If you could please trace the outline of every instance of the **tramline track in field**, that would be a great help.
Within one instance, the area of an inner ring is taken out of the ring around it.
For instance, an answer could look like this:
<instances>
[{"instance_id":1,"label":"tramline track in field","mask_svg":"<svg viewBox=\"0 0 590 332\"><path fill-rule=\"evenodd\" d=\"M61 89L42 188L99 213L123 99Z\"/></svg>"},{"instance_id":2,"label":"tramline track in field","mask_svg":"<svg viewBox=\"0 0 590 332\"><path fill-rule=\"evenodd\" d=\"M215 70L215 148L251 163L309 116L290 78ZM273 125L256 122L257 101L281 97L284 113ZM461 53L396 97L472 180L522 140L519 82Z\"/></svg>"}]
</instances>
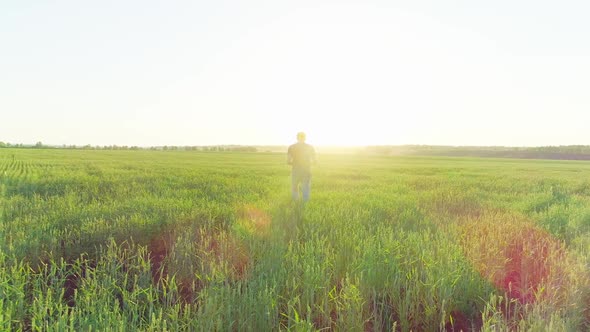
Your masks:
<instances>
[{"instance_id":1,"label":"tramline track in field","mask_svg":"<svg viewBox=\"0 0 590 332\"><path fill-rule=\"evenodd\" d=\"M7 170L9 166L9 162L6 160L5 160L0 163L0 178L2 178L6 175L5 173Z\"/></svg>"},{"instance_id":2,"label":"tramline track in field","mask_svg":"<svg viewBox=\"0 0 590 332\"><path fill-rule=\"evenodd\" d=\"M29 195L34 194L38 185L38 181L42 175L47 173L48 165L31 160L13 159L9 157L0 165L0 181L4 187L3 191L5 195L16 195L20 194Z\"/></svg>"}]
</instances>

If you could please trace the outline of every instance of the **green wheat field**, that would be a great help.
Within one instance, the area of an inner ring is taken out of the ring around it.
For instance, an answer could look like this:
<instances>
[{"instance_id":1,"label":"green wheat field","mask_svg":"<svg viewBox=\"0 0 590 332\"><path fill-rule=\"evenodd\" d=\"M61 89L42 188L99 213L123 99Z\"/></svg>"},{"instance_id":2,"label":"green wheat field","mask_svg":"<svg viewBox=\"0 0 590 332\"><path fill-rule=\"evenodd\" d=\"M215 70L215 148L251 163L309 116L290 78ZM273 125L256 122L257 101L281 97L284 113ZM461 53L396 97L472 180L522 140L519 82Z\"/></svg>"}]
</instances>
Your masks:
<instances>
[{"instance_id":1,"label":"green wheat field","mask_svg":"<svg viewBox=\"0 0 590 332\"><path fill-rule=\"evenodd\" d=\"M0 149L0 330L5 331L374 331L582 331L590 329L590 162L430 157L404 157L319 154L319 163L313 170L312 199L304 206L290 200L290 173L285 154L181 151L96 151L49 149Z\"/></svg>"}]
</instances>

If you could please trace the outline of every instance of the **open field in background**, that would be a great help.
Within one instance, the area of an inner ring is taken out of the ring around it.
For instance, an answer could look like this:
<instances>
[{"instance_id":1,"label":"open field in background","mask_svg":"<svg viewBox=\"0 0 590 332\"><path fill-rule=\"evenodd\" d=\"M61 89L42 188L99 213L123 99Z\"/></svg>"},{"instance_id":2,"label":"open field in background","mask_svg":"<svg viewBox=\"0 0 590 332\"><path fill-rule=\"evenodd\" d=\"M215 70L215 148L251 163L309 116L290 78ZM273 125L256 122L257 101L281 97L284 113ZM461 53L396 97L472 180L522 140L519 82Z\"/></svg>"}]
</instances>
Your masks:
<instances>
[{"instance_id":1,"label":"open field in background","mask_svg":"<svg viewBox=\"0 0 590 332\"><path fill-rule=\"evenodd\" d=\"M284 154L151 151L6 150L0 151L0 330L204 330L341 330L360 331L513 330L581 331L590 329L590 163L582 162L424 157L396 157L344 155L319 155L320 165L314 169L311 201L303 208L289 200L290 173Z\"/></svg>"}]
</instances>

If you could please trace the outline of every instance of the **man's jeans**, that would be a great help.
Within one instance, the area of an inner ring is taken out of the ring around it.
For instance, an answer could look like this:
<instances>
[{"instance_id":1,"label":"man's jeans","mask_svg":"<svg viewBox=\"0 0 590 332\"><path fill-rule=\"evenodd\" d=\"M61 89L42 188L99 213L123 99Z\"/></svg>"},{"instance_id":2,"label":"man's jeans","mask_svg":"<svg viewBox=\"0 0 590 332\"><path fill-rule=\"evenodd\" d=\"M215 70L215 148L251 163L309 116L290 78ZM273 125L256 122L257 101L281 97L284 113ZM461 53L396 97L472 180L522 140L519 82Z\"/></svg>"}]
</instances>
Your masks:
<instances>
[{"instance_id":1,"label":"man's jeans","mask_svg":"<svg viewBox=\"0 0 590 332\"><path fill-rule=\"evenodd\" d=\"M304 202L308 201L310 197L311 183L311 172L307 170L303 169L297 169L293 168L292 173L292 196L293 200L299 200L299 189L302 193L302 197Z\"/></svg>"}]
</instances>

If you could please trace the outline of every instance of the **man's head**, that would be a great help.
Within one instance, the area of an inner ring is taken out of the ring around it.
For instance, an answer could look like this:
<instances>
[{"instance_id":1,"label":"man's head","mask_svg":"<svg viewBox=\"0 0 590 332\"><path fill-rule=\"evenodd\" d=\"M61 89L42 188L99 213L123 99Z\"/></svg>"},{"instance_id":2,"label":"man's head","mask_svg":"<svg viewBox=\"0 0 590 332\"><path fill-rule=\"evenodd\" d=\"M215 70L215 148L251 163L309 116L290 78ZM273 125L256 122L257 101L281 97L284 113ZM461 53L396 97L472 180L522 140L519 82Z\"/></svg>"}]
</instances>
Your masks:
<instances>
[{"instance_id":1,"label":"man's head","mask_svg":"<svg viewBox=\"0 0 590 332\"><path fill-rule=\"evenodd\" d=\"M297 135L297 141L303 143L305 142L306 138L306 134L303 132L298 132Z\"/></svg>"}]
</instances>

